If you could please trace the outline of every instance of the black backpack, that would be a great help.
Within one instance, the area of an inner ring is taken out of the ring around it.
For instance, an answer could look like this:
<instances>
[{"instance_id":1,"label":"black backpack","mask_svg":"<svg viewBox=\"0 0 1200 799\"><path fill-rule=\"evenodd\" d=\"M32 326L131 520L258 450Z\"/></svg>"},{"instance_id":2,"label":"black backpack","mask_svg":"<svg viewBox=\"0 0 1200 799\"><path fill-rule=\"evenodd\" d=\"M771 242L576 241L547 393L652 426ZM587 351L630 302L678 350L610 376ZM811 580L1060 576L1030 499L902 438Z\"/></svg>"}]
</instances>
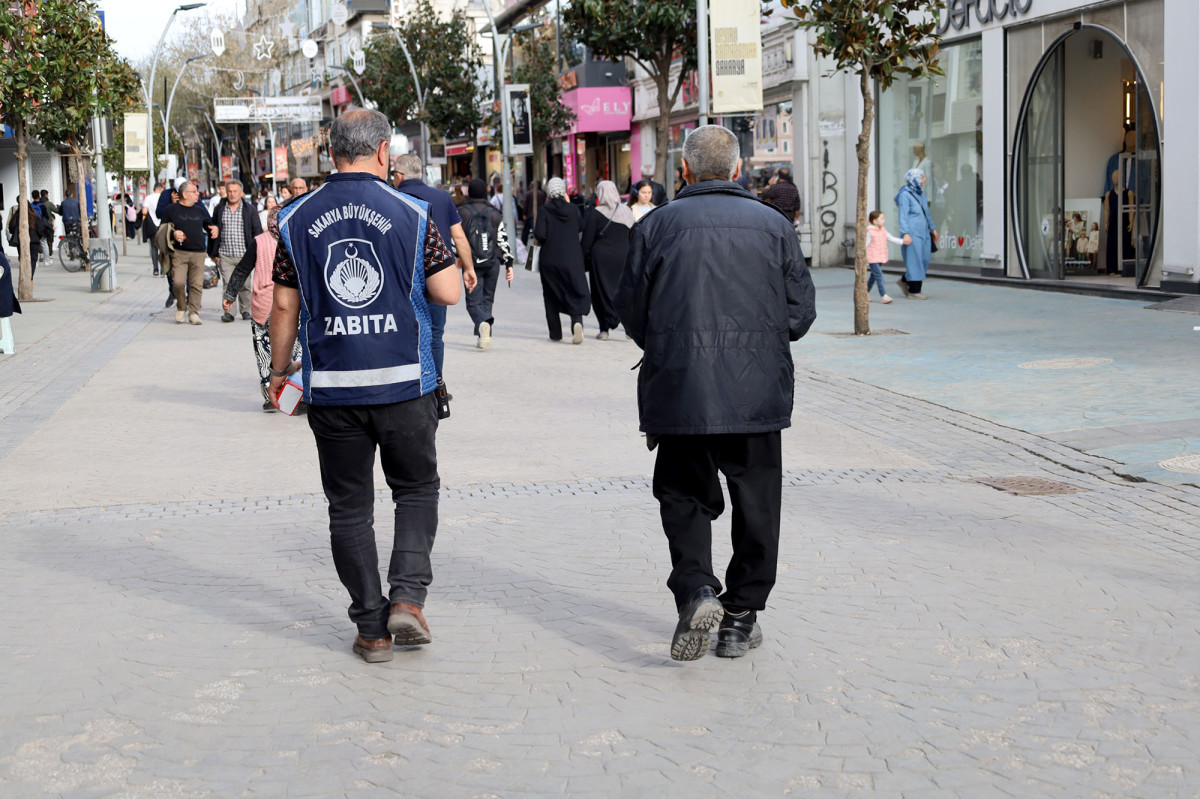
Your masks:
<instances>
[{"instance_id":1,"label":"black backpack","mask_svg":"<svg viewBox=\"0 0 1200 799\"><path fill-rule=\"evenodd\" d=\"M472 213L463 228L471 249L473 262L477 265L489 266L498 260L498 251L497 230L491 219L491 206L477 203L472 205Z\"/></svg>"}]
</instances>

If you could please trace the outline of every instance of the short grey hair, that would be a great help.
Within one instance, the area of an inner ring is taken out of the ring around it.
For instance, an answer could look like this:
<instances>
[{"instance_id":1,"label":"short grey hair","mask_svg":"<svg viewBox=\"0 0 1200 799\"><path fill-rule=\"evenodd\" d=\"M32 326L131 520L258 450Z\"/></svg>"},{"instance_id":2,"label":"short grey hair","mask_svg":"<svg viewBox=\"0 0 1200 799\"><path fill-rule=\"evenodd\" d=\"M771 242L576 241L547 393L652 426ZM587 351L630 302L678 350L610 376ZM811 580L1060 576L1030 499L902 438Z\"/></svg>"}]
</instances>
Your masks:
<instances>
[{"instance_id":1,"label":"short grey hair","mask_svg":"<svg viewBox=\"0 0 1200 799\"><path fill-rule=\"evenodd\" d=\"M395 161L394 171L403 175L408 178L419 178L422 174L423 165L421 159L415 154L410 153L399 156Z\"/></svg>"},{"instance_id":2,"label":"short grey hair","mask_svg":"<svg viewBox=\"0 0 1200 799\"><path fill-rule=\"evenodd\" d=\"M366 109L354 109L344 113L333 121L330 127L330 144L334 159L341 163L350 163L374 154L382 142L390 140L392 133L392 128L386 116L378 111Z\"/></svg>"},{"instance_id":3,"label":"short grey hair","mask_svg":"<svg viewBox=\"0 0 1200 799\"><path fill-rule=\"evenodd\" d=\"M684 142L682 156L687 162L691 172L698 181L717 179L722 180L731 180L736 170L740 154L740 147L736 136L727 128L717 125L704 125L693 130Z\"/></svg>"}]
</instances>

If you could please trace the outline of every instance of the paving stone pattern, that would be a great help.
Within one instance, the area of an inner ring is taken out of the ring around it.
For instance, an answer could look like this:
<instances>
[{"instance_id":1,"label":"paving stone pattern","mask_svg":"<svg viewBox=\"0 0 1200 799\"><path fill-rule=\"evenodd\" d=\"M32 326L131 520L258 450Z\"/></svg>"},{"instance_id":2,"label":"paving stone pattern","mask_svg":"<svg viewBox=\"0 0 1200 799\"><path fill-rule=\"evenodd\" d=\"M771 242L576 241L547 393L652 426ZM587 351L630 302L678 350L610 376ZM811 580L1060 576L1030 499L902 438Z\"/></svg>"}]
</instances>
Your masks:
<instances>
[{"instance_id":1,"label":"paving stone pattern","mask_svg":"<svg viewBox=\"0 0 1200 799\"><path fill-rule=\"evenodd\" d=\"M786 474L779 582L761 619L766 643L744 659L675 663L667 655L675 611L665 585L668 557L646 475L454 485L444 489L428 614L435 643L372 666L351 655L345 596L329 556L324 497L302 493L0 514L0 687L0 795L84 797L364 796L459 797L645 796L1200 797L1200 606L1197 579L1199 489L1130 481L1116 464L1024 432L841 376L803 371L797 385L797 408L829 422L870 431L926 468L799 468ZM1071 495L1015 496L980 485L976 479L1022 476L1058 481L1079 489ZM714 563L728 561L728 514L714 524ZM389 495L376 494L381 551L388 549ZM137 316L112 305L113 341ZM54 403L57 376L32 395Z\"/></svg>"}]
</instances>

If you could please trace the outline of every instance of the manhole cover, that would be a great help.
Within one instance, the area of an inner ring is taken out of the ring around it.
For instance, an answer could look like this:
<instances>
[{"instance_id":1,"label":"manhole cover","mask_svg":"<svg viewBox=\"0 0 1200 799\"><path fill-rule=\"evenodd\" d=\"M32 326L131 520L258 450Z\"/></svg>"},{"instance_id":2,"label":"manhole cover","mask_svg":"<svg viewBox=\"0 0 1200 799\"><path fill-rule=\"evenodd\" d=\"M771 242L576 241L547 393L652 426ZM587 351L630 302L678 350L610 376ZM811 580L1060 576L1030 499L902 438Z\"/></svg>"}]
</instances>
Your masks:
<instances>
[{"instance_id":1,"label":"manhole cover","mask_svg":"<svg viewBox=\"0 0 1200 799\"><path fill-rule=\"evenodd\" d=\"M1164 469L1175 472L1190 474L1200 474L1200 454L1193 454L1174 457L1160 462L1159 466Z\"/></svg>"},{"instance_id":2,"label":"manhole cover","mask_svg":"<svg viewBox=\"0 0 1200 799\"><path fill-rule=\"evenodd\" d=\"M1019 364L1019 368L1041 370L1052 370L1081 369L1111 364L1114 360L1107 358L1060 358L1026 362Z\"/></svg>"},{"instance_id":3,"label":"manhole cover","mask_svg":"<svg viewBox=\"0 0 1200 799\"><path fill-rule=\"evenodd\" d=\"M974 482L1016 495L1050 495L1079 493L1086 490L1067 484L1042 478L1018 476L1007 478L980 478Z\"/></svg>"}]
</instances>

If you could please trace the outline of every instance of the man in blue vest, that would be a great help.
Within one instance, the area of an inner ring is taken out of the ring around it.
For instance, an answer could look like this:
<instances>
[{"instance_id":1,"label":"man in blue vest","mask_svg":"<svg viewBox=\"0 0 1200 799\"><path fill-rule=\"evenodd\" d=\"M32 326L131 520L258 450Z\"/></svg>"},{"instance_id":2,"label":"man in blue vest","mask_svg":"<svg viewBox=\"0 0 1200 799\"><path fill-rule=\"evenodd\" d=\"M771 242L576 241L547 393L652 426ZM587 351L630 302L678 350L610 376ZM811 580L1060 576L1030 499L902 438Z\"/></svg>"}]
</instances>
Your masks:
<instances>
[{"instance_id":1,"label":"man in blue vest","mask_svg":"<svg viewBox=\"0 0 1200 799\"><path fill-rule=\"evenodd\" d=\"M422 610L432 576L430 556L437 525L439 481L435 452L437 376L431 346L430 304L453 305L460 297L461 283L455 260L432 219L428 204L387 185L391 125L382 113L356 108L337 118L330 127L330 146L337 171L316 189L284 205L272 230L279 240L273 274L275 286L270 322L272 353L270 396L276 397L286 377L300 367L329 510L332 554L337 572L351 599L349 615L359 629L352 649L369 663L392 660L393 634L397 645L425 645L433 640ZM373 466L376 447L396 505L394 541L388 572L389 597L382 596L373 525ZM298 333L303 351L302 362L287 363Z\"/></svg>"}]
</instances>

